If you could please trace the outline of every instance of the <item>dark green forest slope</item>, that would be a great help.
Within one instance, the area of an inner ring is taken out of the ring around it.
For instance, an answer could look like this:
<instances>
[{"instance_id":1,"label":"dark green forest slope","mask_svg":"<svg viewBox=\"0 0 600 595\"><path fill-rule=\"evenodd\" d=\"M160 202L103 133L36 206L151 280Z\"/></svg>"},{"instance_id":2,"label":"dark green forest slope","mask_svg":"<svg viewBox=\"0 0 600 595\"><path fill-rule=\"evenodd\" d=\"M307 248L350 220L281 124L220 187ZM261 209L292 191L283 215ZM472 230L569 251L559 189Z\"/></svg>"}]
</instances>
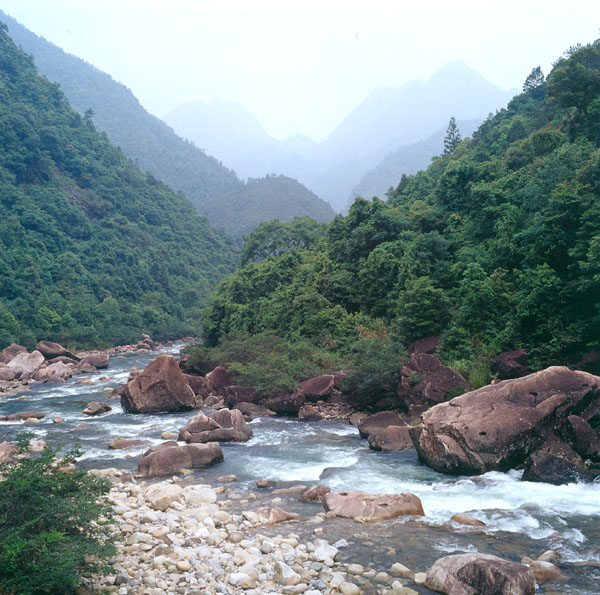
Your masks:
<instances>
[{"instance_id":1,"label":"dark green forest slope","mask_svg":"<svg viewBox=\"0 0 600 595\"><path fill-rule=\"evenodd\" d=\"M427 170L402 179L388 201L356 199L347 216L335 218L323 239L313 250L296 248L248 265L221 283L206 319L206 337L212 345L231 331L274 332L293 340L303 336L318 344L348 351L359 337L382 335L397 337L404 343L441 332L440 354L446 362L462 362L461 369L483 362L503 350L526 347L532 367L561 362L573 362L586 351L600 349L600 41L587 46L571 48L555 65L547 80L537 68L525 82L524 90L451 153L435 159Z\"/></svg>"},{"instance_id":2,"label":"dark green forest slope","mask_svg":"<svg viewBox=\"0 0 600 595\"><path fill-rule=\"evenodd\" d=\"M0 348L13 340L30 346L39 339L49 339L83 347L135 341L143 330L161 339L199 332L199 310L218 279L233 270L236 260L231 241L211 227L205 217L199 216L187 199L136 167L108 142L107 136L96 132L91 121L72 110L59 88L37 74L31 58L16 48L3 27L0 31Z\"/></svg>"},{"instance_id":3,"label":"dark green forest slope","mask_svg":"<svg viewBox=\"0 0 600 595\"><path fill-rule=\"evenodd\" d=\"M264 178L260 184L243 185L234 172L193 144L181 138L166 124L145 110L130 90L90 64L70 54L28 30L11 17L0 11L0 20L7 23L10 35L17 45L33 56L38 70L51 81L59 83L71 106L82 115L91 109L93 121L98 130L106 132L111 142L117 146L144 171L149 171L157 178L177 190L183 191L200 213L206 214L213 225L224 226L228 232L239 236L249 230L248 221L252 221L253 225L277 217L290 221L295 216L309 215L319 219L331 220L335 215L331 207L293 179L284 185L275 176ZM271 213L275 204L276 214Z\"/></svg>"}]
</instances>

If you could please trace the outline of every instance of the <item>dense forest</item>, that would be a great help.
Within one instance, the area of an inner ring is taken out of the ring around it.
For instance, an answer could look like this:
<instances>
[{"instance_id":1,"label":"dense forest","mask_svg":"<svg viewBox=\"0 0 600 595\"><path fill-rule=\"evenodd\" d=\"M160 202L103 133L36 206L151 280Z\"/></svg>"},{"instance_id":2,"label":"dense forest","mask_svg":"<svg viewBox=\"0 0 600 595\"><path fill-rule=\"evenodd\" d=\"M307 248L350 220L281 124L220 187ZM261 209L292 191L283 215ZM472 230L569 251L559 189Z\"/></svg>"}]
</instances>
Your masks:
<instances>
[{"instance_id":1,"label":"dense forest","mask_svg":"<svg viewBox=\"0 0 600 595\"><path fill-rule=\"evenodd\" d=\"M161 339L199 332L200 310L218 279L234 269L237 259L232 241L209 225L181 193L177 194L149 174L144 174L102 135L96 131L90 115L82 117L69 106L59 87L37 74L31 58L17 49L3 26L0 32L0 346L16 341L30 347L42 338L82 347L115 344L137 340L141 332L149 332Z\"/></svg>"},{"instance_id":2,"label":"dense forest","mask_svg":"<svg viewBox=\"0 0 600 595\"><path fill-rule=\"evenodd\" d=\"M479 370L475 385L488 381L490 357L508 349L527 348L531 368L563 362L573 363L587 351L600 349L600 40L590 45L573 47L558 60L547 78L535 67L518 96L505 108L487 118L471 138L458 143L447 137L445 153L416 175L404 176L386 201L357 199L346 216L337 216L320 237L302 245L288 240L280 228L271 230L280 241L264 235L249 235L253 248L245 266L221 283L205 318L205 337L211 346L233 333L273 333L292 341L302 339L339 353L350 353L365 339L396 342L405 346L417 339L441 333L439 356L472 376Z\"/></svg>"}]
</instances>

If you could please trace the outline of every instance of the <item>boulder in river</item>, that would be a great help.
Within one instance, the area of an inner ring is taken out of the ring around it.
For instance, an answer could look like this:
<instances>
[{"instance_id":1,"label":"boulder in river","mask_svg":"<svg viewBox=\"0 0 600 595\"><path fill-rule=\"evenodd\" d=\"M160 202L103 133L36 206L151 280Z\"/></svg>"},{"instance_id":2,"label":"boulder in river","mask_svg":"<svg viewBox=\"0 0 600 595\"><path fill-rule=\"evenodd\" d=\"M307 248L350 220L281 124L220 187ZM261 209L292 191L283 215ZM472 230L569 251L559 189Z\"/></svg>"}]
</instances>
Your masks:
<instances>
[{"instance_id":1,"label":"boulder in river","mask_svg":"<svg viewBox=\"0 0 600 595\"><path fill-rule=\"evenodd\" d=\"M586 469L584 462L580 456L567 444L553 440L549 440L526 459L522 480L549 483L556 485L562 485L581 481L586 482L593 481L595 475Z\"/></svg>"},{"instance_id":2,"label":"boulder in river","mask_svg":"<svg viewBox=\"0 0 600 595\"><path fill-rule=\"evenodd\" d=\"M494 595L533 595L535 591L534 576L530 569L523 565L491 555L476 553L467 553L447 556L436 561L428 572L425 584L429 589L450 595L475 595L479 594Z\"/></svg>"},{"instance_id":3,"label":"boulder in river","mask_svg":"<svg viewBox=\"0 0 600 595\"><path fill-rule=\"evenodd\" d=\"M126 450L139 447L144 446L148 444L148 440L131 439L127 439L122 437L118 437L110 441L107 447L112 450Z\"/></svg>"},{"instance_id":4,"label":"boulder in river","mask_svg":"<svg viewBox=\"0 0 600 595\"><path fill-rule=\"evenodd\" d=\"M76 361L80 360L79 356L73 353L61 345L60 344L48 341L41 341L37 343L34 349L40 352L47 360L57 357L64 356Z\"/></svg>"},{"instance_id":5,"label":"boulder in river","mask_svg":"<svg viewBox=\"0 0 600 595\"><path fill-rule=\"evenodd\" d=\"M89 364L93 366L97 369L104 369L109 367L110 361L110 357L108 353L104 352L99 352L95 353L91 353L85 356L81 361L81 365Z\"/></svg>"},{"instance_id":6,"label":"boulder in river","mask_svg":"<svg viewBox=\"0 0 600 595\"><path fill-rule=\"evenodd\" d=\"M247 511L243 511L242 514L250 523L258 525L269 525L284 521L291 520L298 518L300 514L294 513L289 513L277 506L270 506Z\"/></svg>"},{"instance_id":7,"label":"boulder in river","mask_svg":"<svg viewBox=\"0 0 600 595\"><path fill-rule=\"evenodd\" d=\"M190 387L193 391L195 395L201 397L207 397L210 393L210 389L209 384L205 377L200 375L196 375L184 373L184 376Z\"/></svg>"},{"instance_id":8,"label":"boulder in river","mask_svg":"<svg viewBox=\"0 0 600 595\"><path fill-rule=\"evenodd\" d=\"M35 350L30 353L26 352L19 353L7 363L8 367L14 370L18 378L22 380L30 380L45 361L44 356L39 351Z\"/></svg>"},{"instance_id":9,"label":"boulder in river","mask_svg":"<svg viewBox=\"0 0 600 595\"><path fill-rule=\"evenodd\" d=\"M4 416L0 416L0 421L23 421L29 419L41 419L45 417L45 413L38 411L23 411L21 412L15 413Z\"/></svg>"},{"instance_id":10,"label":"boulder in river","mask_svg":"<svg viewBox=\"0 0 600 595\"><path fill-rule=\"evenodd\" d=\"M225 388L222 392L225 404L230 408L241 402L252 403L256 403L262 398L261 394L251 387L233 385Z\"/></svg>"},{"instance_id":11,"label":"boulder in river","mask_svg":"<svg viewBox=\"0 0 600 595\"><path fill-rule=\"evenodd\" d=\"M15 379L17 372L4 363L0 363L0 381L11 381Z\"/></svg>"},{"instance_id":12,"label":"boulder in river","mask_svg":"<svg viewBox=\"0 0 600 595\"><path fill-rule=\"evenodd\" d=\"M211 412L208 417L203 413L199 413L187 422L180 432L179 439L189 443L224 442L245 442L251 437L252 431L244 419L241 411L237 410L223 409Z\"/></svg>"},{"instance_id":13,"label":"boulder in river","mask_svg":"<svg viewBox=\"0 0 600 595\"><path fill-rule=\"evenodd\" d=\"M173 357L166 355L159 355L137 376L127 383L121 394L121 405L126 412L137 413L173 412L193 409L196 405L196 398L193 391L189 386L182 372Z\"/></svg>"},{"instance_id":14,"label":"boulder in river","mask_svg":"<svg viewBox=\"0 0 600 595\"><path fill-rule=\"evenodd\" d=\"M34 376L34 380L41 382L64 382L73 375L74 369L72 365L69 365L62 362L57 362L38 369Z\"/></svg>"},{"instance_id":15,"label":"boulder in river","mask_svg":"<svg viewBox=\"0 0 600 595\"><path fill-rule=\"evenodd\" d=\"M585 421L597 418L600 404L600 377L562 367L551 367L522 378L507 380L475 390L432 408L423 414L423 425L413 426L410 433L421 460L437 471L453 474L481 474L493 470L506 471L524 464L526 459L551 438L561 442L560 429L574 412Z\"/></svg>"},{"instance_id":16,"label":"boulder in river","mask_svg":"<svg viewBox=\"0 0 600 595\"><path fill-rule=\"evenodd\" d=\"M238 402L232 409L237 409L246 417L253 419L259 417L267 417L271 416L276 415L275 412L260 405L254 403L242 402Z\"/></svg>"},{"instance_id":17,"label":"boulder in river","mask_svg":"<svg viewBox=\"0 0 600 595\"><path fill-rule=\"evenodd\" d=\"M357 425L359 433L362 438L368 438L371 434L379 432L391 426L406 426L406 424L403 420L400 415L393 411L381 411L371 416L361 419Z\"/></svg>"},{"instance_id":18,"label":"boulder in river","mask_svg":"<svg viewBox=\"0 0 600 595\"><path fill-rule=\"evenodd\" d=\"M176 473L184 469L198 469L223 461L223 454L219 444L215 442L203 444L188 444L180 446L175 441L169 441L151 448L144 453L138 464L138 474L144 476L158 476Z\"/></svg>"},{"instance_id":19,"label":"boulder in river","mask_svg":"<svg viewBox=\"0 0 600 595\"><path fill-rule=\"evenodd\" d=\"M392 425L375 433L370 433L368 440L370 448L380 451L387 452L398 452L414 448L409 432L409 426L396 426Z\"/></svg>"},{"instance_id":20,"label":"boulder in river","mask_svg":"<svg viewBox=\"0 0 600 595\"><path fill-rule=\"evenodd\" d=\"M292 393L285 393L274 396L264 400L261 404L279 415L284 415L292 417L297 417L299 411L306 402L306 398L304 394L300 392L296 392Z\"/></svg>"},{"instance_id":21,"label":"boulder in river","mask_svg":"<svg viewBox=\"0 0 600 595\"><path fill-rule=\"evenodd\" d=\"M95 401L94 402L90 402L87 406L83 411L84 414L91 416L96 416L101 415L108 412L112 410L112 409L108 404L104 402Z\"/></svg>"},{"instance_id":22,"label":"boulder in river","mask_svg":"<svg viewBox=\"0 0 600 595\"><path fill-rule=\"evenodd\" d=\"M219 393L225 388L234 384L234 373L230 372L223 366L217 366L215 369L208 373L205 377L208 383L210 390Z\"/></svg>"},{"instance_id":23,"label":"boulder in river","mask_svg":"<svg viewBox=\"0 0 600 595\"><path fill-rule=\"evenodd\" d=\"M371 494L360 491L347 491L345 492L331 492L324 495L322 499L324 508L328 512L332 512L341 517L359 519L365 521L377 521L390 519L405 515L412 515L425 516L421 501L416 495L408 493L394 494Z\"/></svg>"},{"instance_id":24,"label":"boulder in river","mask_svg":"<svg viewBox=\"0 0 600 595\"><path fill-rule=\"evenodd\" d=\"M27 348L21 345L13 343L7 347L0 352L0 363L9 363L14 357L20 353L27 353Z\"/></svg>"},{"instance_id":25,"label":"boulder in river","mask_svg":"<svg viewBox=\"0 0 600 595\"><path fill-rule=\"evenodd\" d=\"M317 400L331 394L334 389L335 383L335 376L332 374L325 374L303 381L298 389L310 400Z\"/></svg>"}]
</instances>

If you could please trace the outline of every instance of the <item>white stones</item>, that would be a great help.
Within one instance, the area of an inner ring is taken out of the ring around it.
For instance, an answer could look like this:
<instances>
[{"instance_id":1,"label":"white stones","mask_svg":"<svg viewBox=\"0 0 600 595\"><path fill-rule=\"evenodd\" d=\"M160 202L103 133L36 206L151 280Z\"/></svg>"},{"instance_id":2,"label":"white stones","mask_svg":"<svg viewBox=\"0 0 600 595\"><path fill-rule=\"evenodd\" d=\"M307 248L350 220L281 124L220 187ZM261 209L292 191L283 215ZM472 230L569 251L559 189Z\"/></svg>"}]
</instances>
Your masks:
<instances>
[{"instance_id":1,"label":"white stones","mask_svg":"<svg viewBox=\"0 0 600 595\"><path fill-rule=\"evenodd\" d=\"M334 560L338 553L338 549L332 546L325 540L320 539L315 541L315 548L312 554L313 559L321 562L325 562L329 560Z\"/></svg>"},{"instance_id":2,"label":"white stones","mask_svg":"<svg viewBox=\"0 0 600 595\"><path fill-rule=\"evenodd\" d=\"M217 495L214 489L207 486L198 486L192 485L190 486L186 486L183 490L186 504L189 506L195 506L205 504L211 504L217 502Z\"/></svg>"},{"instance_id":3,"label":"white stones","mask_svg":"<svg viewBox=\"0 0 600 595\"><path fill-rule=\"evenodd\" d=\"M192 569L192 565L190 561L188 560L180 560L176 562L176 567L179 571L184 572L188 572Z\"/></svg>"},{"instance_id":4,"label":"white stones","mask_svg":"<svg viewBox=\"0 0 600 595\"><path fill-rule=\"evenodd\" d=\"M183 489L180 486L166 482L162 482L152 485L147 488L144 494L144 497L149 506L155 510L163 511L170 507L173 502L182 502L184 495Z\"/></svg>"},{"instance_id":5,"label":"white stones","mask_svg":"<svg viewBox=\"0 0 600 595\"><path fill-rule=\"evenodd\" d=\"M161 438L165 440L177 440L178 438L178 432L169 431L165 431L161 434ZM113 389L108 389L111 390Z\"/></svg>"},{"instance_id":6,"label":"white stones","mask_svg":"<svg viewBox=\"0 0 600 595\"><path fill-rule=\"evenodd\" d=\"M344 595L360 595L361 591L359 587L356 584L348 582L342 582L339 586L339 591Z\"/></svg>"},{"instance_id":7,"label":"white stones","mask_svg":"<svg viewBox=\"0 0 600 595\"><path fill-rule=\"evenodd\" d=\"M421 585L425 583L427 577L427 573L421 572L419 573L415 573L414 578L415 585L416 584Z\"/></svg>"},{"instance_id":8,"label":"white stones","mask_svg":"<svg viewBox=\"0 0 600 595\"><path fill-rule=\"evenodd\" d=\"M364 569L362 565L358 564L349 564L347 568L347 572L350 574L357 575L361 575L364 573Z\"/></svg>"},{"instance_id":9,"label":"white stones","mask_svg":"<svg viewBox=\"0 0 600 595\"><path fill-rule=\"evenodd\" d=\"M281 585L288 586L298 585L301 581L301 577L284 562L279 561L275 563L274 570L274 574L276 582Z\"/></svg>"},{"instance_id":10,"label":"white stones","mask_svg":"<svg viewBox=\"0 0 600 595\"><path fill-rule=\"evenodd\" d=\"M244 589L252 589L256 588L257 583L256 579L243 572L237 572L229 575L229 583L233 586L238 586Z\"/></svg>"},{"instance_id":11,"label":"white stones","mask_svg":"<svg viewBox=\"0 0 600 595\"><path fill-rule=\"evenodd\" d=\"M405 576L411 574L411 573L410 569L400 563L394 563L391 568L389 573L393 576Z\"/></svg>"}]
</instances>

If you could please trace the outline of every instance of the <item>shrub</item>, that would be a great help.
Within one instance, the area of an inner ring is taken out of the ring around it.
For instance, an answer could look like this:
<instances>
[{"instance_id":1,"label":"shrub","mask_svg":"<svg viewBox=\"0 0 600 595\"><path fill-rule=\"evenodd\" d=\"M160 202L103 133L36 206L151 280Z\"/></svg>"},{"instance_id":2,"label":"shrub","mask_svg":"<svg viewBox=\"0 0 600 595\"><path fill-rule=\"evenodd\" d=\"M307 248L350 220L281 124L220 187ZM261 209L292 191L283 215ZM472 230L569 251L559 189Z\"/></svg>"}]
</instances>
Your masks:
<instances>
[{"instance_id":1,"label":"shrub","mask_svg":"<svg viewBox=\"0 0 600 595\"><path fill-rule=\"evenodd\" d=\"M114 554L115 550L110 538L108 524L111 517L111 506L107 496L110 486L108 481L79 470L67 471L65 466L73 463L80 452L72 450L59 460L56 450L48 449L38 456L33 456L27 452L29 435L23 435L18 442L20 455L16 461L0 464L0 576L0 595L66 594L73 591L82 572L105 572L109 568L103 561Z\"/></svg>"}]
</instances>

